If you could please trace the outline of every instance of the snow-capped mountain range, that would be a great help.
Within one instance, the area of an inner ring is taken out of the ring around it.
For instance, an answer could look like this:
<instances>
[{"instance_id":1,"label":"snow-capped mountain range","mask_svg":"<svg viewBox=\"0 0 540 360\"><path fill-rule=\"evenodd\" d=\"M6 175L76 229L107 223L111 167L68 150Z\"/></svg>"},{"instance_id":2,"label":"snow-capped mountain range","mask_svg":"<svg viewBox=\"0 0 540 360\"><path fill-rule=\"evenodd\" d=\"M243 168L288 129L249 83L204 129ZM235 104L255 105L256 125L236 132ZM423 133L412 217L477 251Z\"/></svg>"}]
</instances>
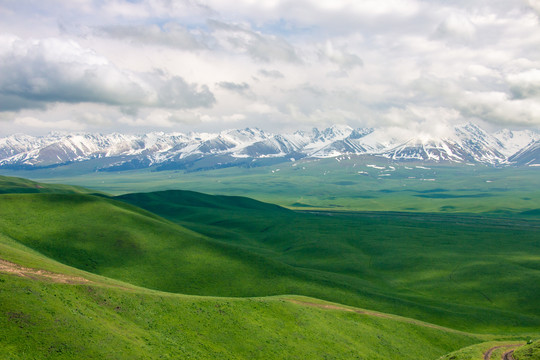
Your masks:
<instances>
[{"instance_id":1,"label":"snow-capped mountain range","mask_svg":"<svg viewBox=\"0 0 540 360\"><path fill-rule=\"evenodd\" d=\"M518 131L504 130L491 134L471 123L457 126L444 136L436 137L420 133L412 137L403 133L393 134L384 129L360 128L356 129L338 124L323 130L316 129L306 132L301 131L285 134L274 134L251 128L224 131L217 133L151 133L142 135L108 134L66 134L54 133L40 137L17 135L0 138L0 167L15 169L49 167L94 160L96 170L124 170L154 166L158 169L201 169L231 166L254 166L306 158L325 158L346 155L366 155L377 156L396 161L479 163L491 165L513 165L540 166L540 133L528 130Z\"/></svg>"}]
</instances>

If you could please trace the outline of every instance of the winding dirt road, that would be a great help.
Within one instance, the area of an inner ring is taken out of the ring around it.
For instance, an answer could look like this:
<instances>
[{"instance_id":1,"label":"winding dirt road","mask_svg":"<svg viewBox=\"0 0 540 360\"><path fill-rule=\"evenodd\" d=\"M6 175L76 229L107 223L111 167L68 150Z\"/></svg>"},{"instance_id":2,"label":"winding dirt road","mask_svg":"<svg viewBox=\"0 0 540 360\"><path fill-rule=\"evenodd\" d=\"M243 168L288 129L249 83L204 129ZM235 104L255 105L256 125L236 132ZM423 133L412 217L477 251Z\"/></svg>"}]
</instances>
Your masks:
<instances>
[{"instance_id":1,"label":"winding dirt road","mask_svg":"<svg viewBox=\"0 0 540 360\"><path fill-rule=\"evenodd\" d=\"M506 345L501 345L493 347L487 350L484 354L484 360L496 360L491 358L492 353L496 350L502 348L515 348L520 346L523 344L510 344ZM502 355L501 359L504 360L514 360L513 356L512 355L514 351L513 349L507 351Z\"/></svg>"},{"instance_id":2,"label":"winding dirt road","mask_svg":"<svg viewBox=\"0 0 540 360\"><path fill-rule=\"evenodd\" d=\"M508 351L504 353L502 358L504 359L502 360L514 360L513 354L514 350L509 350L511 351Z\"/></svg>"}]
</instances>

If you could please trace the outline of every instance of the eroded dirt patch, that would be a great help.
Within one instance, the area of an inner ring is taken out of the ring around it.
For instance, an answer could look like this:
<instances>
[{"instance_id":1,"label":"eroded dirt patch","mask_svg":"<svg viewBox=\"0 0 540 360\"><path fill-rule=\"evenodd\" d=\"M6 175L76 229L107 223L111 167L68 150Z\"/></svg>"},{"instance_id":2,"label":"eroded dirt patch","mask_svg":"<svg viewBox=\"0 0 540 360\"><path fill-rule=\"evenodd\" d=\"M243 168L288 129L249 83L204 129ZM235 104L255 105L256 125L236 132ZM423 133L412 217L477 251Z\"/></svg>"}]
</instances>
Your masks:
<instances>
[{"instance_id":1,"label":"eroded dirt patch","mask_svg":"<svg viewBox=\"0 0 540 360\"><path fill-rule=\"evenodd\" d=\"M24 267L14 263L4 260L0 259L0 272L12 274L18 276L32 279L37 280L47 280L58 283L71 284L86 284L90 282L89 280L84 278L51 272L44 270L30 268Z\"/></svg>"}]
</instances>

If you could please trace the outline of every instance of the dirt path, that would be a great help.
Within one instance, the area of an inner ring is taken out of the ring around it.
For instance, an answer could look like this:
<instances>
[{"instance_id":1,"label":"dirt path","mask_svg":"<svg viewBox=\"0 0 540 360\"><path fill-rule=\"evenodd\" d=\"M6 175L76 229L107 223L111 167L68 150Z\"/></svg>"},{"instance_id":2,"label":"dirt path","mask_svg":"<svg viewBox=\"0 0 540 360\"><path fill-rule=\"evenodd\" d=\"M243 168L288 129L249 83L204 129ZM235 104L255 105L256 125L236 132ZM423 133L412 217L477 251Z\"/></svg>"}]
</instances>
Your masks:
<instances>
[{"instance_id":1,"label":"dirt path","mask_svg":"<svg viewBox=\"0 0 540 360\"><path fill-rule=\"evenodd\" d=\"M85 278L55 273L44 270L35 269L31 268L27 268L11 262L4 260L0 259L0 272L12 274L17 276L24 277L36 280L47 280L58 283L71 284L84 284L91 282Z\"/></svg>"},{"instance_id":2,"label":"dirt path","mask_svg":"<svg viewBox=\"0 0 540 360\"><path fill-rule=\"evenodd\" d=\"M514 360L513 354L514 350L510 350L510 351L505 352L503 355L502 359L505 360Z\"/></svg>"},{"instance_id":3,"label":"dirt path","mask_svg":"<svg viewBox=\"0 0 540 360\"><path fill-rule=\"evenodd\" d=\"M501 345L493 347L487 350L484 354L484 360L494 360L496 359L491 359L491 354L496 350L502 348L507 348L518 347L522 345L523 344L510 344L506 345ZM502 355L502 360L514 360L512 354L514 350L509 350Z\"/></svg>"}]
</instances>

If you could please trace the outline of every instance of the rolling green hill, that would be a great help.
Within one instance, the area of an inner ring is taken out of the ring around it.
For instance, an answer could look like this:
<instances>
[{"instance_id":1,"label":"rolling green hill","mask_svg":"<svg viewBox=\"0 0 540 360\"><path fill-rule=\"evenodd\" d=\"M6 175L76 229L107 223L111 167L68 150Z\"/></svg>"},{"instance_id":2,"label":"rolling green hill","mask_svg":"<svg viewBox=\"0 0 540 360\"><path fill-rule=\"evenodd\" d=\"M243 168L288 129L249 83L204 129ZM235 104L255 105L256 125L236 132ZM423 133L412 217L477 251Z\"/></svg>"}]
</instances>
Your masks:
<instances>
[{"instance_id":1,"label":"rolling green hill","mask_svg":"<svg viewBox=\"0 0 540 360\"><path fill-rule=\"evenodd\" d=\"M540 340L538 340L531 343L520 348L515 350L514 355L513 355L516 360L529 360L540 359Z\"/></svg>"},{"instance_id":2,"label":"rolling green hill","mask_svg":"<svg viewBox=\"0 0 540 360\"><path fill-rule=\"evenodd\" d=\"M307 294L329 300L386 311L458 328L480 331L496 331L523 327L538 328L540 305L535 299L540 297L540 269L537 265L540 258L540 222L533 220L498 218L451 214L359 212L294 212L268 205L244 207L238 203L238 197L216 197L180 191L167 191L123 195L116 198L146 209L199 233L296 268L354 294L337 298L329 294ZM201 202L193 201L193 196L201 196Z\"/></svg>"},{"instance_id":3,"label":"rolling green hill","mask_svg":"<svg viewBox=\"0 0 540 360\"><path fill-rule=\"evenodd\" d=\"M178 358L201 359L352 359L356 358L385 359L433 359L449 351L481 341L479 337L391 316L364 314L338 308L322 308L302 303L318 300L294 297L244 298L208 298L162 293L134 288L127 284L111 284L109 280L93 277L92 282L64 284L35 276L31 279L0 272L0 359L149 359Z\"/></svg>"},{"instance_id":4,"label":"rolling green hill","mask_svg":"<svg viewBox=\"0 0 540 360\"><path fill-rule=\"evenodd\" d=\"M251 296L302 293L314 283L309 277L289 266L246 251L240 248L218 242L127 204L101 197L89 195L39 194L0 194L0 232L28 247L58 261L80 269L152 289L189 294L225 296Z\"/></svg>"},{"instance_id":5,"label":"rolling green hill","mask_svg":"<svg viewBox=\"0 0 540 360\"><path fill-rule=\"evenodd\" d=\"M82 187L57 184L50 184L40 183L22 178L3 176L0 175L0 194L11 193L61 193L66 194L83 193L97 193L97 191L90 190Z\"/></svg>"},{"instance_id":6,"label":"rolling green hill","mask_svg":"<svg viewBox=\"0 0 540 360\"><path fill-rule=\"evenodd\" d=\"M308 358L433 359L455 350L484 341L511 336L537 336L540 330L539 287L539 223L533 220L438 214L299 212L241 197L215 196L183 191L130 194L113 198L103 195L92 195L83 189L70 193L64 188L33 183L20 179L3 178L15 191L0 195L0 349L7 359L46 358L212 358L235 359ZM440 325L469 332L495 333L499 336L475 335L440 327ZM26 183L38 193L19 193Z\"/></svg>"},{"instance_id":7,"label":"rolling green hill","mask_svg":"<svg viewBox=\"0 0 540 360\"><path fill-rule=\"evenodd\" d=\"M341 303L393 313L463 330L489 332L532 331L540 326L540 304L534 300L540 296L540 272L537 268L540 224L532 220L498 219L451 215L383 213L300 213L241 197L212 196L192 192L169 191L146 194L132 194L114 198L82 194L0 194L0 232L28 247L58 261L77 268L151 289L187 294L218 296L264 296L286 294L306 295Z\"/></svg>"}]
</instances>

